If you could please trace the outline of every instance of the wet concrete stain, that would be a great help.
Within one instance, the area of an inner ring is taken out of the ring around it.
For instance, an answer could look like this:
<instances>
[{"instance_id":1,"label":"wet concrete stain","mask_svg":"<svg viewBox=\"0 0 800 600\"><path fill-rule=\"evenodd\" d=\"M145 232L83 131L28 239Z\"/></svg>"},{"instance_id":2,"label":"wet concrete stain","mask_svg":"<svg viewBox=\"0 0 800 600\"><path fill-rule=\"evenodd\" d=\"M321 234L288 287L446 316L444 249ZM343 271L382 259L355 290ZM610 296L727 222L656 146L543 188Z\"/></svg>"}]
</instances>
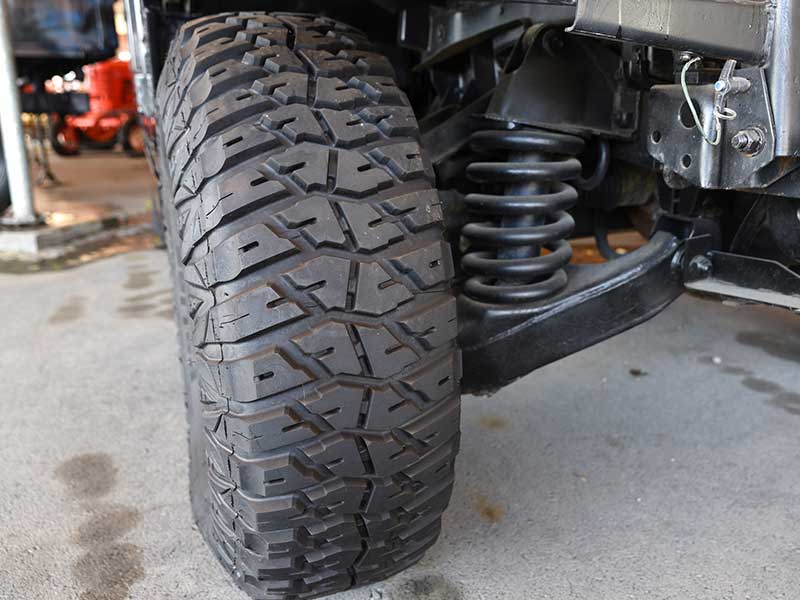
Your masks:
<instances>
[{"instance_id":1,"label":"wet concrete stain","mask_svg":"<svg viewBox=\"0 0 800 600\"><path fill-rule=\"evenodd\" d=\"M505 515L505 509L501 504L491 501L483 495L476 495L474 498L474 508L483 519L490 524L494 524L502 520Z\"/></svg>"},{"instance_id":2,"label":"wet concrete stain","mask_svg":"<svg viewBox=\"0 0 800 600\"><path fill-rule=\"evenodd\" d=\"M80 600L124 600L129 597L129 593L131 586L144 576L144 570L142 566L142 550L138 546L128 543L113 543L94 547L82 555L75 563L72 570L73 574L83 589L80 595Z\"/></svg>"},{"instance_id":3,"label":"wet concrete stain","mask_svg":"<svg viewBox=\"0 0 800 600\"><path fill-rule=\"evenodd\" d=\"M128 598L131 586L144 577L143 552L137 545L119 541L135 528L141 518L139 512L125 505L104 503L101 499L112 491L116 485L117 471L110 456L101 452L76 456L66 461L57 468L56 475L65 485L71 496L80 501L81 508L88 513L88 517L74 530L73 541L85 551L72 566L72 573L81 589L80 600L123 600Z\"/></svg>"},{"instance_id":4,"label":"wet concrete stain","mask_svg":"<svg viewBox=\"0 0 800 600\"><path fill-rule=\"evenodd\" d=\"M118 312L129 315L137 315L142 313L146 313L150 312L156 308L156 305L146 304L129 304L123 306L118 309Z\"/></svg>"},{"instance_id":5,"label":"wet concrete stain","mask_svg":"<svg viewBox=\"0 0 800 600\"><path fill-rule=\"evenodd\" d=\"M78 527L74 537L76 543L84 547L109 543L123 536L134 528L140 520L140 514L135 510L123 505L108 504L110 505L99 505L93 508L89 518Z\"/></svg>"},{"instance_id":6,"label":"wet concrete stain","mask_svg":"<svg viewBox=\"0 0 800 600\"><path fill-rule=\"evenodd\" d=\"M172 293L172 289L166 288L168 289L160 289L155 291L132 295L126 298L126 302L133 303L151 302L163 296L167 296L171 297Z\"/></svg>"},{"instance_id":7,"label":"wet concrete stain","mask_svg":"<svg viewBox=\"0 0 800 600\"><path fill-rule=\"evenodd\" d=\"M770 396L766 403L771 406L782 410L792 415L800 416L800 393L793 392L785 389L781 384L757 376L749 369L733 365L722 365L721 360L716 357L700 357L699 362L716 366L725 374L742 377L741 384L748 389L761 394Z\"/></svg>"},{"instance_id":8,"label":"wet concrete stain","mask_svg":"<svg viewBox=\"0 0 800 600\"><path fill-rule=\"evenodd\" d=\"M142 269L128 269L127 279L122 286L126 289L137 290L147 288L153 286L153 275L157 275L157 271Z\"/></svg>"},{"instance_id":9,"label":"wet concrete stain","mask_svg":"<svg viewBox=\"0 0 800 600\"><path fill-rule=\"evenodd\" d=\"M508 429L509 425L509 421L503 417L490 415L481 417L478 421L479 426L483 429L493 431L499 431Z\"/></svg>"},{"instance_id":10,"label":"wet concrete stain","mask_svg":"<svg viewBox=\"0 0 800 600\"><path fill-rule=\"evenodd\" d=\"M751 376L747 376L741 380L742 385L749 389L760 393L769 394L778 394L784 391L782 386L774 382L767 380Z\"/></svg>"},{"instance_id":11,"label":"wet concrete stain","mask_svg":"<svg viewBox=\"0 0 800 600\"><path fill-rule=\"evenodd\" d=\"M770 405L783 410L791 415L800 416L800 394L792 392L782 392L772 397L768 402Z\"/></svg>"},{"instance_id":12,"label":"wet concrete stain","mask_svg":"<svg viewBox=\"0 0 800 600\"><path fill-rule=\"evenodd\" d=\"M617 449L625 449L625 445L624 441L620 438L616 436L610 435L604 435L603 438L608 446Z\"/></svg>"},{"instance_id":13,"label":"wet concrete stain","mask_svg":"<svg viewBox=\"0 0 800 600\"><path fill-rule=\"evenodd\" d=\"M137 250L155 248L158 244L158 238L152 233L146 232L123 235L115 235L78 244L74 249L61 256L31 261L24 259L4 257L0 260L0 273L22 274L61 271L78 267L102 259Z\"/></svg>"},{"instance_id":14,"label":"wet concrete stain","mask_svg":"<svg viewBox=\"0 0 800 600\"><path fill-rule=\"evenodd\" d=\"M63 304L58 307L48 320L49 324L60 324L77 320L81 318L85 315L85 298L80 296L73 296L65 300Z\"/></svg>"},{"instance_id":15,"label":"wet concrete stain","mask_svg":"<svg viewBox=\"0 0 800 600\"><path fill-rule=\"evenodd\" d=\"M62 463L55 472L58 478L65 484L71 495L78 499L88 499L101 497L109 493L115 487L117 470L109 455L101 453L94 453L90 454L83 454L72 458Z\"/></svg>"},{"instance_id":16,"label":"wet concrete stain","mask_svg":"<svg viewBox=\"0 0 800 600\"><path fill-rule=\"evenodd\" d=\"M441 575L435 574L430 574L416 577L402 582L397 589L391 592L389 597L392 600L462 600L463 594L461 590L457 585Z\"/></svg>"},{"instance_id":17,"label":"wet concrete stain","mask_svg":"<svg viewBox=\"0 0 800 600\"><path fill-rule=\"evenodd\" d=\"M118 314L127 319L137 319L158 317L172 320L174 315L172 300L172 290L168 289L162 289L154 291L131 295L126 298L123 305L117 309Z\"/></svg>"},{"instance_id":18,"label":"wet concrete stain","mask_svg":"<svg viewBox=\"0 0 800 600\"><path fill-rule=\"evenodd\" d=\"M769 355L789 361L800 363L800 331L795 330L781 335L771 333L762 331L747 331L739 332L736 337L737 342L744 345L761 349Z\"/></svg>"},{"instance_id":19,"label":"wet concrete stain","mask_svg":"<svg viewBox=\"0 0 800 600\"><path fill-rule=\"evenodd\" d=\"M750 374L749 370L740 367L734 366L722 366L722 370L725 374L746 376Z\"/></svg>"},{"instance_id":20,"label":"wet concrete stain","mask_svg":"<svg viewBox=\"0 0 800 600\"><path fill-rule=\"evenodd\" d=\"M171 307L155 312L155 316L166 319L172 321L175 317L173 306L169 306Z\"/></svg>"}]
</instances>

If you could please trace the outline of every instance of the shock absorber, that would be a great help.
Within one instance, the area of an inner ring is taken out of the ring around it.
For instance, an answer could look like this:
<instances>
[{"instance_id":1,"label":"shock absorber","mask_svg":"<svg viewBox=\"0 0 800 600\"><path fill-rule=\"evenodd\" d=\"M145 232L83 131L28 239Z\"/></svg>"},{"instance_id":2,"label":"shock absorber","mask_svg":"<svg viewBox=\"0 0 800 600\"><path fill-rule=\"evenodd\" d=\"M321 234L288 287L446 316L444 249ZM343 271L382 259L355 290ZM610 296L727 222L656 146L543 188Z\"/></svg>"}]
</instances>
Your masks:
<instances>
[{"instance_id":1,"label":"shock absorber","mask_svg":"<svg viewBox=\"0 0 800 600\"><path fill-rule=\"evenodd\" d=\"M462 238L469 246L461 262L469 277L464 286L465 295L475 300L493 304L519 304L537 301L554 295L568 285L564 268L571 259L572 251L567 239L575 227L574 219L566 211L576 203L578 196L576 189L566 181L581 177L581 164L575 156L582 151L585 142L579 137L536 129L487 130L473 133L470 146L480 154L496 157L500 152L508 158L501 162L474 162L467 167L467 177L473 182L493 187L494 193L474 193L466 195L465 204L467 211L482 220L469 223L462 228Z\"/></svg>"}]
</instances>

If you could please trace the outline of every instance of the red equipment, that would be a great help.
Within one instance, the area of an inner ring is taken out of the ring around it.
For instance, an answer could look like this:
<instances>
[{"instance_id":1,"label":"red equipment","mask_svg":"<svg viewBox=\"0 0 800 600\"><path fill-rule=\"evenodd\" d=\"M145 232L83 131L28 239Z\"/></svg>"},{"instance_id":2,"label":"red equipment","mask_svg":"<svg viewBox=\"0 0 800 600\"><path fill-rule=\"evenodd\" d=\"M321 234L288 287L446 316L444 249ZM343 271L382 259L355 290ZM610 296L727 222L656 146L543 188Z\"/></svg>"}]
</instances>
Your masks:
<instances>
[{"instance_id":1,"label":"red equipment","mask_svg":"<svg viewBox=\"0 0 800 600\"><path fill-rule=\"evenodd\" d=\"M143 133L136 119L136 104L132 73L128 62L114 58L83 67L84 77L83 88L89 96L89 112L79 115L68 115L62 118L53 117L50 136L53 147L56 152L63 155L73 155L78 153L82 145L97 148L112 148L119 141L128 153L134 155L142 155L144 150L144 138Z\"/></svg>"}]
</instances>

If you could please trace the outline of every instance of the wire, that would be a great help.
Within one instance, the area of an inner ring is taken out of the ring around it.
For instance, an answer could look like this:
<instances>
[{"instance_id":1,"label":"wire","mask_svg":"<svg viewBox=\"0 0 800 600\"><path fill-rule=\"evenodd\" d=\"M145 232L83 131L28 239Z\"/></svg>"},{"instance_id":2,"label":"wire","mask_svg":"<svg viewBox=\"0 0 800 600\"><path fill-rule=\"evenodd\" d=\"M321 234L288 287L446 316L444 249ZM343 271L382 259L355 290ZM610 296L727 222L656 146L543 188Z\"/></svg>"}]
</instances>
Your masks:
<instances>
[{"instance_id":1,"label":"wire","mask_svg":"<svg viewBox=\"0 0 800 600\"><path fill-rule=\"evenodd\" d=\"M705 141L713 146L717 146L721 143L722 132L721 121L735 119L738 115L736 111L728 107L724 107L720 110L715 106L713 111L715 135L713 139L706 133L694 103L690 95L686 79L687 72L693 64L700 61L701 57L695 57L684 65L681 74L681 85L683 92L697 128Z\"/></svg>"}]
</instances>

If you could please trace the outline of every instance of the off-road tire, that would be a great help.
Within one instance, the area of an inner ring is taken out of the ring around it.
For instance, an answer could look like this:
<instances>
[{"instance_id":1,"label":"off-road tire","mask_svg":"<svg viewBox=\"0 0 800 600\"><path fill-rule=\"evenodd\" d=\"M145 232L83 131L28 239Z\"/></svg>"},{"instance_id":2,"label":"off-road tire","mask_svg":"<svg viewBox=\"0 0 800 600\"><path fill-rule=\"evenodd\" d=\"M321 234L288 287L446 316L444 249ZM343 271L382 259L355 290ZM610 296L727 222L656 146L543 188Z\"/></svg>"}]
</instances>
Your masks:
<instances>
[{"instance_id":1,"label":"off-road tire","mask_svg":"<svg viewBox=\"0 0 800 600\"><path fill-rule=\"evenodd\" d=\"M456 347L456 305L451 293L452 259L443 238L442 217L431 166L420 147L416 120L387 60L375 52L361 32L330 19L290 14L230 13L187 22L171 46L158 87L160 169L166 233L172 265L190 428L190 470L193 511L206 540L240 586L257 598L294 599L314 597L379 580L412 565L438 537L441 515L449 500L458 445L460 360Z\"/></svg>"}]
</instances>

